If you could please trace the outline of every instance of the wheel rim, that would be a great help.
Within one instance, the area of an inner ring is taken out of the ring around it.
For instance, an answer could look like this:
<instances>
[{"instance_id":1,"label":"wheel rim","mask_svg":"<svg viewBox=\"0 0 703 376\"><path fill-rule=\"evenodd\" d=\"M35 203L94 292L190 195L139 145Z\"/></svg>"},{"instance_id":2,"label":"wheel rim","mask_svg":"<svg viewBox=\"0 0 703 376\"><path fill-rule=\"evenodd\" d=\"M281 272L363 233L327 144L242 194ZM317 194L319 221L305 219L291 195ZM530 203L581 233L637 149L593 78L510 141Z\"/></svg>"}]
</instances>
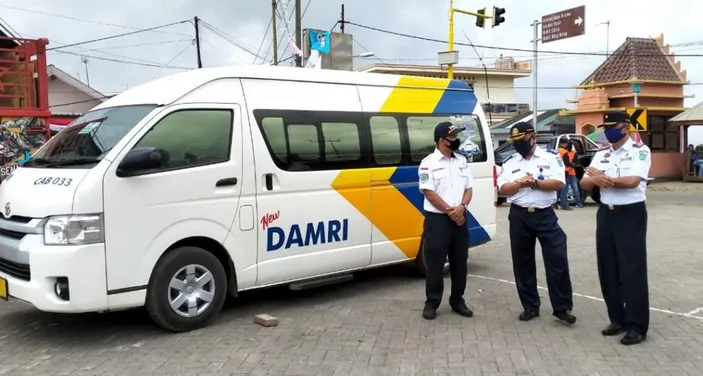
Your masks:
<instances>
[{"instance_id":1,"label":"wheel rim","mask_svg":"<svg viewBox=\"0 0 703 376\"><path fill-rule=\"evenodd\" d=\"M180 316L186 318L193 318L199 316L208 309L214 300L216 289L215 281L212 274L208 269L201 265L191 264L180 269L174 274L170 280L168 292L168 299L171 309Z\"/></svg>"}]
</instances>

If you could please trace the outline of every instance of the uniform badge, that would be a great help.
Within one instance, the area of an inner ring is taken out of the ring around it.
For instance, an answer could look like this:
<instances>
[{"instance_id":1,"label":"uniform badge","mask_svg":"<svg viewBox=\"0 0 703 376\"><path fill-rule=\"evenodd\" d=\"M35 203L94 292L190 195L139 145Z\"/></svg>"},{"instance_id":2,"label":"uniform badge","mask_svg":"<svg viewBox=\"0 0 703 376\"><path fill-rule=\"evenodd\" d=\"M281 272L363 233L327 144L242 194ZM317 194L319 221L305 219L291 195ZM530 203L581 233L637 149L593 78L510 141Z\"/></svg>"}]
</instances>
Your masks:
<instances>
[{"instance_id":1,"label":"uniform badge","mask_svg":"<svg viewBox=\"0 0 703 376\"><path fill-rule=\"evenodd\" d=\"M563 161L560 159L558 159L557 162L559 167L564 167Z\"/></svg>"},{"instance_id":2,"label":"uniform badge","mask_svg":"<svg viewBox=\"0 0 703 376\"><path fill-rule=\"evenodd\" d=\"M645 161L647 159L648 153L645 151L640 151L639 154L639 158L641 161Z\"/></svg>"},{"instance_id":3,"label":"uniform badge","mask_svg":"<svg viewBox=\"0 0 703 376\"><path fill-rule=\"evenodd\" d=\"M513 174L521 171L521 169L517 169L511 172Z\"/></svg>"},{"instance_id":4,"label":"uniform badge","mask_svg":"<svg viewBox=\"0 0 703 376\"><path fill-rule=\"evenodd\" d=\"M419 175L420 179L421 184L422 183L426 183L429 179L429 175L427 173L423 173Z\"/></svg>"},{"instance_id":5,"label":"uniform badge","mask_svg":"<svg viewBox=\"0 0 703 376\"><path fill-rule=\"evenodd\" d=\"M510 135L514 136L518 135L519 131L517 128L513 128L512 130L512 134Z\"/></svg>"}]
</instances>

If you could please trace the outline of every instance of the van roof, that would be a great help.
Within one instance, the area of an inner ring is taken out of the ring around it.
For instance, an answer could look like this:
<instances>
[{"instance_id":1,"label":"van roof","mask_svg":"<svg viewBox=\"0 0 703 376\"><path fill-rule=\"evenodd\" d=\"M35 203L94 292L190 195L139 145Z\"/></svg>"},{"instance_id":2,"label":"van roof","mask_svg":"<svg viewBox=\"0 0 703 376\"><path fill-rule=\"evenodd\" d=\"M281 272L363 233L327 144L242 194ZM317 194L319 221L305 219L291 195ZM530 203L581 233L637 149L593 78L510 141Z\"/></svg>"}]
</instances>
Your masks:
<instances>
[{"instance_id":1,"label":"van roof","mask_svg":"<svg viewBox=\"0 0 703 376\"><path fill-rule=\"evenodd\" d=\"M226 78L248 78L289 80L309 82L340 83L370 85L382 85L386 82L398 82L402 75L395 75L324 69L309 69L297 67L289 67L258 65L219 67L195 69L175 74L148 82L130 89L98 105L95 109L119 106L141 104L155 104L160 105L172 103L193 90L211 81ZM446 81L448 88L450 80L441 78L413 77L423 81L429 80Z\"/></svg>"}]
</instances>

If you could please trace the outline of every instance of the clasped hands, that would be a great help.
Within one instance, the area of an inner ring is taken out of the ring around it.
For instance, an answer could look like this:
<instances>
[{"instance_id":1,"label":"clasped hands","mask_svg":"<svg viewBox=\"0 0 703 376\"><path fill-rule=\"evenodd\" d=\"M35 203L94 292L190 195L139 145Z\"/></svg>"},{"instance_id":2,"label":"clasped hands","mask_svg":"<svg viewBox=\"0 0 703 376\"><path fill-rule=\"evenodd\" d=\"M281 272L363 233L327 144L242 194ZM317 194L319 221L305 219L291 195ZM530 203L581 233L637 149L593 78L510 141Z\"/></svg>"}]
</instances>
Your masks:
<instances>
[{"instance_id":1,"label":"clasped hands","mask_svg":"<svg viewBox=\"0 0 703 376\"><path fill-rule=\"evenodd\" d=\"M514 182L519 188L526 188L533 187L537 180L534 177L531 173L527 172L525 176L519 179Z\"/></svg>"},{"instance_id":2,"label":"clasped hands","mask_svg":"<svg viewBox=\"0 0 703 376\"><path fill-rule=\"evenodd\" d=\"M459 226L463 226L465 223L465 212L466 210L464 206L460 205L455 207L451 207L446 210L446 212L451 219Z\"/></svg>"},{"instance_id":3,"label":"clasped hands","mask_svg":"<svg viewBox=\"0 0 703 376\"><path fill-rule=\"evenodd\" d=\"M605 189L614 187L614 181L604 173L592 167L587 167L586 173L590 176L592 183L601 188L605 188Z\"/></svg>"}]
</instances>

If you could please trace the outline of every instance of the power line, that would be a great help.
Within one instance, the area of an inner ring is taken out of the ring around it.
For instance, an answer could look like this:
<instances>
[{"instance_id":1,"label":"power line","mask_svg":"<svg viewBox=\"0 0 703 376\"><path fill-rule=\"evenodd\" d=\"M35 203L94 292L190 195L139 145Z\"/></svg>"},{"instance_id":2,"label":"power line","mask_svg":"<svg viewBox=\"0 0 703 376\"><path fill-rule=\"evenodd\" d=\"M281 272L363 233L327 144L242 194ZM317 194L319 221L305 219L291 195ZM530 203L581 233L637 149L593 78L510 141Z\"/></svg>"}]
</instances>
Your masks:
<instances>
[{"instance_id":1,"label":"power line","mask_svg":"<svg viewBox=\"0 0 703 376\"><path fill-rule=\"evenodd\" d=\"M205 21L201 19L201 23L207 28L221 38L242 50L243 51L248 53L256 58L261 58L259 55L246 47L251 47L240 41L236 38L230 36L224 32Z\"/></svg>"},{"instance_id":2,"label":"power line","mask_svg":"<svg viewBox=\"0 0 703 376\"><path fill-rule=\"evenodd\" d=\"M447 44L448 42L444 40L409 34L363 25L348 21L343 22L347 24L382 33L435 43ZM596 52L557 51L549 50L538 50L539 53L566 55L595 56L602 56L606 57L613 54L609 54ZM513 51L518 52L533 53L535 50L529 49L511 48L505 47L481 45L475 45L476 48L480 48L505 51ZM645 56L662 56L685 57L703 57L703 54L632 54L628 53L628 56L636 56L640 57ZM472 45L466 43L456 42L453 44L469 47Z\"/></svg>"},{"instance_id":3,"label":"power line","mask_svg":"<svg viewBox=\"0 0 703 376\"><path fill-rule=\"evenodd\" d=\"M267 38L269 30L270 30L273 22L273 19L274 15L272 15L269 19L268 25L267 26L266 31L261 41L256 53L257 57L254 58L253 64L256 64L257 58L258 60L258 54L260 53L263 46ZM268 53L264 56L264 60L268 55ZM276 36L273 37L276 38Z\"/></svg>"},{"instance_id":4,"label":"power line","mask_svg":"<svg viewBox=\"0 0 703 376\"><path fill-rule=\"evenodd\" d=\"M189 70L194 68L189 67L173 66L168 66L161 64L149 62L144 62L130 61L110 58L99 56L82 54L80 53L68 51L54 51L58 53L73 55L76 56L82 56L94 59L108 61L117 63L128 64L150 67L174 69Z\"/></svg>"},{"instance_id":5,"label":"power line","mask_svg":"<svg viewBox=\"0 0 703 376\"><path fill-rule=\"evenodd\" d=\"M98 21L89 20L70 16L46 12L30 9L6 5L0 5L0 7L10 9L32 13L48 16L66 19L81 22L114 27L122 28L126 29L148 31L158 33L175 35L186 36L190 36L192 35L156 30L148 30L140 28L117 24Z\"/></svg>"},{"instance_id":6,"label":"power line","mask_svg":"<svg viewBox=\"0 0 703 376\"><path fill-rule=\"evenodd\" d=\"M191 38L181 39L168 40L164 41L147 43L133 44L113 46L96 48L92 49L87 49L85 50L100 52L104 50L110 50L128 48L132 48L148 46L162 45L176 43L184 42L193 40L192 35Z\"/></svg>"},{"instance_id":7,"label":"power line","mask_svg":"<svg viewBox=\"0 0 703 376\"><path fill-rule=\"evenodd\" d=\"M159 29L176 25L190 22L190 20L183 20L150 28L146 29L142 29L130 32L119 34L109 36L90 40L68 44L51 48L47 48L47 51L49 51L71 47L73 47L96 42L112 39L123 37L140 33L142 33Z\"/></svg>"}]
</instances>

